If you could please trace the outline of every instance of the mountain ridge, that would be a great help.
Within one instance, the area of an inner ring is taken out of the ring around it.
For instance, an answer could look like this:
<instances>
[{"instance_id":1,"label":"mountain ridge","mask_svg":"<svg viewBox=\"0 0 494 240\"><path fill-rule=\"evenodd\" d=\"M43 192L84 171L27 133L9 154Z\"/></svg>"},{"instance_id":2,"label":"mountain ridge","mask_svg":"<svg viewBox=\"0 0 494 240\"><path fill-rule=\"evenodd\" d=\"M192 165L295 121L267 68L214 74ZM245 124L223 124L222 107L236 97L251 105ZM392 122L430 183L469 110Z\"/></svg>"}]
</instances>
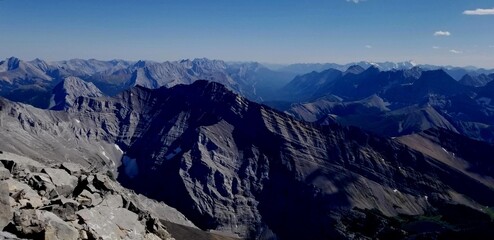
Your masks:
<instances>
[{"instance_id":1,"label":"mountain ridge","mask_svg":"<svg viewBox=\"0 0 494 240\"><path fill-rule=\"evenodd\" d=\"M0 99L1 149L18 152L41 159L60 161L70 158L97 169L107 169L117 175L120 182L131 189L175 207L200 228L234 233L247 238L256 238L264 235L277 236L281 238L303 237L320 238L350 236L352 232L341 220L354 214L357 209L376 209L385 216L394 217L399 214L422 215L446 201L465 205L472 208L493 203L491 199L484 197L494 193L494 189L487 183L479 183L467 175L455 172L454 168L422 154L390 139L381 138L352 127L341 127L336 125L322 126L302 122L283 113L245 99L218 83L201 80L189 85L180 85L170 88L149 89L137 86L114 97L77 97L72 106L63 111L47 111ZM37 153L38 148L53 149L54 153L44 152ZM78 158L86 155L87 160ZM21 148L21 143L29 143Z\"/></svg>"}]
</instances>

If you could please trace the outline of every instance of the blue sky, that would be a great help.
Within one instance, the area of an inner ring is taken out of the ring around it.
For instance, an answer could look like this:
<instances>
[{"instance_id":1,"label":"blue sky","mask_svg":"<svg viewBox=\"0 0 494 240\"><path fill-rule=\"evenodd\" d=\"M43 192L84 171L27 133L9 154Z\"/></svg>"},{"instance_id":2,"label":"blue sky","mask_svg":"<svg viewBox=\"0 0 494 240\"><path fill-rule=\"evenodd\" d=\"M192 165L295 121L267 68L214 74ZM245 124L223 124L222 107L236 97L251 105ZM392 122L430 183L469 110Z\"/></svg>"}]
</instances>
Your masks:
<instances>
[{"instance_id":1,"label":"blue sky","mask_svg":"<svg viewBox=\"0 0 494 240\"><path fill-rule=\"evenodd\" d=\"M0 58L15 56L29 60L37 57L49 60L57 60L73 58L122 59L136 60L140 59L160 61L202 57L232 61L254 61L274 63L329 62L344 63L363 60L372 61L400 61L413 60L420 63L463 66L470 65L494 68L494 15L490 14L494 6L494 0L368 0L364 1L352 0L243 0L138 0L0 0ZM463 13L465 10L486 9L481 11Z\"/></svg>"}]
</instances>

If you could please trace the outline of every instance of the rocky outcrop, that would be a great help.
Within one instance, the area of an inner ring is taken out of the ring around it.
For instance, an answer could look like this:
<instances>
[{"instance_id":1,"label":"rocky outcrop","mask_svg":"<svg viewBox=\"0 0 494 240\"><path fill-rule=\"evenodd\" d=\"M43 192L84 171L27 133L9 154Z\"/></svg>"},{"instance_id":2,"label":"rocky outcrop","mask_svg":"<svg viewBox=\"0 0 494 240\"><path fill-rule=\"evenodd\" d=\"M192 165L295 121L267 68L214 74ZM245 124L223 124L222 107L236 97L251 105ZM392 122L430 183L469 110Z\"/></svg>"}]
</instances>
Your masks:
<instances>
[{"instance_id":1,"label":"rocky outcrop","mask_svg":"<svg viewBox=\"0 0 494 240\"><path fill-rule=\"evenodd\" d=\"M5 231L0 234L4 239L28 238L60 240L81 239L174 239L160 219L147 210L139 201L144 196L139 196L125 189L106 175L88 171L83 167L73 163L66 163L48 166L42 165L26 158L16 158L14 154L1 153L0 158L2 164L0 168L1 177L0 186L0 230ZM173 218L182 219L181 223L195 228L183 215L168 207L160 208ZM159 203L154 202L155 209L160 209ZM154 201L147 199L148 203Z\"/></svg>"}]
</instances>

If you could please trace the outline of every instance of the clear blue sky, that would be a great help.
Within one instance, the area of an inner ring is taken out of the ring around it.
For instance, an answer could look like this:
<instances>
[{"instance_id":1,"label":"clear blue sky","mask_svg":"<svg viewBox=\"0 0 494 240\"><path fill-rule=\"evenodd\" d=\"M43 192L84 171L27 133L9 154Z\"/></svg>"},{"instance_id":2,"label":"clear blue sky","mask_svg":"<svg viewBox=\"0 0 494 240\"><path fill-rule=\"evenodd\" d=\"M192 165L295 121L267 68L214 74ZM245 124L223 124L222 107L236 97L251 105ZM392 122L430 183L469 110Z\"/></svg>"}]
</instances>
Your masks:
<instances>
[{"instance_id":1,"label":"clear blue sky","mask_svg":"<svg viewBox=\"0 0 494 240\"><path fill-rule=\"evenodd\" d=\"M395 61L414 60L419 63L426 63L446 65L494 67L494 15L463 15L464 10L494 9L494 0L368 0L358 2L343 0L138 0L0 0L0 58L15 56L28 60L38 57L49 60L57 60L73 58L120 59L135 60L139 59L163 61L202 57L232 61L256 61L274 63L317 62L331 62L344 63L363 60L374 61ZM433 36L437 31L449 32L449 36Z\"/></svg>"}]
</instances>

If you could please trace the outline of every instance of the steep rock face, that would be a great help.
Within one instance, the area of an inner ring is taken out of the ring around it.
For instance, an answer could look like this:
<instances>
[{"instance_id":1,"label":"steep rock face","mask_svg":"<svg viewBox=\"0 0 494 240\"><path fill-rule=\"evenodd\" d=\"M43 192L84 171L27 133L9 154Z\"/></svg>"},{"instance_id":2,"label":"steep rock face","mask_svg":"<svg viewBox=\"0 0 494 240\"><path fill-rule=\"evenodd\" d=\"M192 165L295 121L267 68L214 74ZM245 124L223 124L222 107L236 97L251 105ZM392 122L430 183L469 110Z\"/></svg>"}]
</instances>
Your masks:
<instances>
[{"instance_id":1,"label":"steep rock face","mask_svg":"<svg viewBox=\"0 0 494 240\"><path fill-rule=\"evenodd\" d=\"M84 97L95 98L103 96L103 93L92 83L83 81L82 79L75 77L67 77L55 87L52 91L52 97L50 100L50 109L58 110L70 107L73 103L77 97Z\"/></svg>"},{"instance_id":2,"label":"steep rock face","mask_svg":"<svg viewBox=\"0 0 494 240\"><path fill-rule=\"evenodd\" d=\"M314 102L302 104L295 104L286 112L291 115L308 122L313 122L321 124L328 124L337 123L346 126L353 126L384 136L400 136L422 131L431 128L443 128L458 132L455 126L444 117L433 107L429 105L414 105L394 110L388 108L391 104L379 97L374 95L370 97L359 101L345 102L338 102L331 100L321 99Z\"/></svg>"},{"instance_id":3,"label":"steep rock face","mask_svg":"<svg viewBox=\"0 0 494 240\"><path fill-rule=\"evenodd\" d=\"M335 80L342 76L342 72L334 69L329 69L318 73L319 72L314 72L304 75L300 75L296 77L280 90L281 92L281 98L289 100L296 102L302 102L307 101L312 99L316 93L316 92L320 91L320 88L331 84Z\"/></svg>"},{"instance_id":4,"label":"steep rock face","mask_svg":"<svg viewBox=\"0 0 494 240\"><path fill-rule=\"evenodd\" d=\"M426 71L415 81L412 84L403 86L396 86L388 90L383 96L390 101L408 103L415 103L419 102L429 95L434 94L444 96L452 96L463 93L469 92L471 89L462 85L442 70L435 70L431 71Z\"/></svg>"},{"instance_id":5,"label":"steep rock face","mask_svg":"<svg viewBox=\"0 0 494 240\"><path fill-rule=\"evenodd\" d=\"M391 141L370 136L352 128L347 129L333 126L318 127L300 122L264 106L250 102L228 90L220 84L198 81L191 85L153 91L137 88L116 98L102 101L81 100L75 109L94 115L117 116L123 113L115 112L114 108L124 102L139 110L136 129L141 129L132 136L115 130L115 141L124 146L126 159L120 170L119 178L124 185L176 207L202 228L233 232L243 236L254 237L270 231L283 238L308 236L317 238L341 235L335 229L324 226L337 224L340 215L353 208L375 208L386 215L407 214L421 214L433 206L427 202L427 196L433 196L440 201L448 201L475 206L477 201L484 203L492 201L466 190L450 177L456 174L449 166L436 163L432 158L425 157ZM477 183L461 173L458 177L485 194L492 194L492 187ZM473 201L460 198L464 194L473 199Z\"/></svg>"},{"instance_id":6,"label":"steep rock face","mask_svg":"<svg viewBox=\"0 0 494 240\"><path fill-rule=\"evenodd\" d=\"M162 86L171 87L180 84L189 84L198 79L205 79L221 83L235 90L239 88L234 85L236 84L226 73L225 75L226 64L222 61L202 59L194 59L193 61L187 60L176 62L153 63L144 65L142 68L138 67L130 81L130 85L138 85L150 88L158 88Z\"/></svg>"},{"instance_id":7,"label":"steep rock face","mask_svg":"<svg viewBox=\"0 0 494 240\"><path fill-rule=\"evenodd\" d=\"M493 80L494 75L490 74L492 75L481 74L477 76L466 74L459 80L459 84L460 83L467 86L480 87L485 86L485 85Z\"/></svg>"},{"instance_id":8,"label":"steep rock face","mask_svg":"<svg viewBox=\"0 0 494 240\"><path fill-rule=\"evenodd\" d=\"M295 77L295 74L287 72L272 70L256 62L249 63L230 63L226 70L233 80L239 84L239 94L255 102L277 99L282 92L280 89L291 80Z\"/></svg>"}]
</instances>

